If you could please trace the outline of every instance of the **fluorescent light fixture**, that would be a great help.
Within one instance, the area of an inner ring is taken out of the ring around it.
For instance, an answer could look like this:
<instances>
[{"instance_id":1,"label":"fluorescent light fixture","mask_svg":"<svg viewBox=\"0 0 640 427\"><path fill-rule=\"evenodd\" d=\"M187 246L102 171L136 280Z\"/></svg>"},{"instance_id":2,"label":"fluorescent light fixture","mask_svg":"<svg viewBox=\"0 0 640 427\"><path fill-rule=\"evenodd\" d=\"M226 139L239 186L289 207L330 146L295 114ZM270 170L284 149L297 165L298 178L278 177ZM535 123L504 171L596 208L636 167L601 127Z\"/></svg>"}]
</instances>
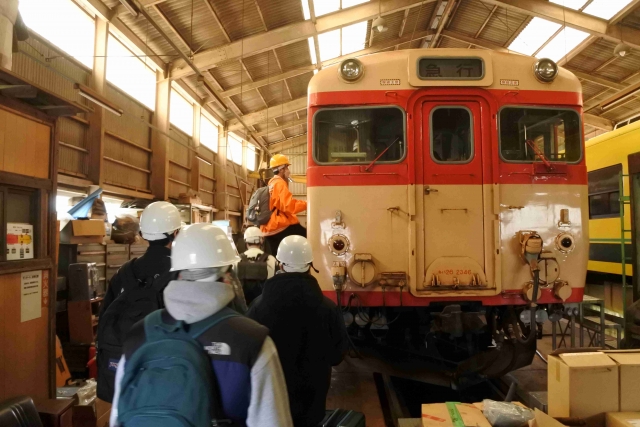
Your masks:
<instances>
[{"instance_id":1,"label":"fluorescent light fixture","mask_svg":"<svg viewBox=\"0 0 640 427\"><path fill-rule=\"evenodd\" d=\"M359 23L342 28L342 50L341 55L347 55L360 50L364 49L367 36L367 20Z\"/></svg>"},{"instance_id":2,"label":"fluorescent light fixture","mask_svg":"<svg viewBox=\"0 0 640 427\"><path fill-rule=\"evenodd\" d=\"M343 9L355 6L361 4L369 2L371 0L342 0L342 9Z\"/></svg>"},{"instance_id":3,"label":"fluorescent light fixture","mask_svg":"<svg viewBox=\"0 0 640 427\"><path fill-rule=\"evenodd\" d=\"M340 40L340 29L327 32L318 35L319 48L320 52L320 61L326 61L340 56L341 47Z\"/></svg>"},{"instance_id":4,"label":"fluorescent light fixture","mask_svg":"<svg viewBox=\"0 0 640 427\"><path fill-rule=\"evenodd\" d=\"M305 20L309 20L311 18L309 4L309 0L301 0L302 7L303 11L304 18Z\"/></svg>"},{"instance_id":5,"label":"fluorescent light fixture","mask_svg":"<svg viewBox=\"0 0 640 427\"><path fill-rule=\"evenodd\" d=\"M130 14L137 18L139 14L139 12L135 6L128 0L120 0L120 2Z\"/></svg>"},{"instance_id":6,"label":"fluorescent light fixture","mask_svg":"<svg viewBox=\"0 0 640 427\"><path fill-rule=\"evenodd\" d=\"M603 19L608 20L615 16L615 15L631 2L633 0L594 0L585 8L583 12L592 15L596 16Z\"/></svg>"},{"instance_id":7,"label":"fluorescent light fixture","mask_svg":"<svg viewBox=\"0 0 640 427\"><path fill-rule=\"evenodd\" d=\"M576 10L578 10L583 7L586 3L588 1L584 0L548 0L552 3L554 3L564 7Z\"/></svg>"},{"instance_id":8,"label":"fluorescent light fixture","mask_svg":"<svg viewBox=\"0 0 640 427\"><path fill-rule=\"evenodd\" d=\"M317 58L315 46L315 42L313 37L309 37L308 40L309 49L310 53L311 61L313 65L317 64Z\"/></svg>"},{"instance_id":9,"label":"fluorescent light fixture","mask_svg":"<svg viewBox=\"0 0 640 427\"><path fill-rule=\"evenodd\" d=\"M537 17L534 17L531 21L512 42L507 49L527 55L533 55L562 25Z\"/></svg>"},{"instance_id":10,"label":"fluorescent light fixture","mask_svg":"<svg viewBox=\"0 0 640 427\"><path fill-rule=\"evenodd\" d=\"M78 83L74 83L74 89L78 90L78 94L83 97L96 104L119 117L123 115L123 110L90 88Z\"/></svg>"},{"instance_id":11,"label":"fluorescent light fixture","mask_svg":"<svg viewBox=\"0 0 640 427\"><path fill-rule=\"evenodd\" d=\"M561 31L535 56L539 58L549 58L556 62L565 56L574 49L581 43L588 38L589 34L585 32L575 29L566 27Z\"/></svg>"},{"instance_id":12,"label":"fluorescent light fixture","mask_svg":"<svg viewBox=\"0 0 640 427\"><path fill-rule=\"evenodd\" d=\"M314 0L314 8L315 16L317 17L331 13L340 10L340 0Z\"/></svg>"}]
</instances>

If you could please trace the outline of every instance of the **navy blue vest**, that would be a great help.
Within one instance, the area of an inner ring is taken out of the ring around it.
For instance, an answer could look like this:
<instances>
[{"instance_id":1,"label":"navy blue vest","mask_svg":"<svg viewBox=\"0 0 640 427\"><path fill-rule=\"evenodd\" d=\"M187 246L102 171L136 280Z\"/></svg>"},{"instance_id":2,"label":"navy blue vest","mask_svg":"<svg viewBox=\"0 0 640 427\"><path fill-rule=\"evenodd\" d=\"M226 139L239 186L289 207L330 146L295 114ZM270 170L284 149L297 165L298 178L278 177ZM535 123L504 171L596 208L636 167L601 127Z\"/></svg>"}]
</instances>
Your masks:
<instances>
[{"instance_id":1,"label":"navy blue vest","mask_svg":"<svg viewBox=\"0 0 640 427\"><path fill-rule=\"evenodd\" d=\"M201 335L198 340L202 345L211 361L216 378L220 398L225 415L238 426L245 426L251 397L251 370L260 354L264 341L268 335L268 329L254 321L244 316L237 316L222 321ZM134 352L142 346L145 340L144 325L142 321L135 324L129 333L124 345L124 352L126 359L130 359ZM177 321L164 310L162 320L169 325Z\"/></svg>"}]
</instances>

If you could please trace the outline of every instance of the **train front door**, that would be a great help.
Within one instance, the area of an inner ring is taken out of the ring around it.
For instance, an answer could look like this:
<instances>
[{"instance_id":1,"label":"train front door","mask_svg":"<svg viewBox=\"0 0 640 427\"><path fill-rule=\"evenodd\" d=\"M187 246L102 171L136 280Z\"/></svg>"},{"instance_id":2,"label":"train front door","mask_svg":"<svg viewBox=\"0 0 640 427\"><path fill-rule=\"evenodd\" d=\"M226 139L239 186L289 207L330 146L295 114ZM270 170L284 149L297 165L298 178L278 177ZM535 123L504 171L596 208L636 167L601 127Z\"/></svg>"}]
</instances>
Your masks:
<instances>
[{"instance_id":1,"label":"train front door","mask_svg":"<svg viewBox=\"0 0 640 427\"><path fill-rule=\"evenodd\" d=\"M457 102L449 100L422 102L422 151L421 162L424 187L423 191L424 251L424 290L469 289L486 285L484 232L481 104L477 101L467 100Z\"/></svg>"}]
</instances>

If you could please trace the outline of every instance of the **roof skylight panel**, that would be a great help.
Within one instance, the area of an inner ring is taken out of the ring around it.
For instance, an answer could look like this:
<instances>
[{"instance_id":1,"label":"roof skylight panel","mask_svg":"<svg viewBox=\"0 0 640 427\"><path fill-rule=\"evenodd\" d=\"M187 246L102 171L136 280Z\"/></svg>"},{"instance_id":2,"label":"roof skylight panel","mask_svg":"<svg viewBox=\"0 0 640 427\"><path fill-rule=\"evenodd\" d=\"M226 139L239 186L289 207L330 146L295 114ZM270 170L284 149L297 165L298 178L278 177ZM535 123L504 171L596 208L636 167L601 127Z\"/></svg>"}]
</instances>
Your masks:
<instances>
[{"instance_id":1,"label":"roof skylight panel","mask_svg":"<svg viewBox=\"0 0 640 427\"><path fill-rule=\"evenodd\" d=\"M527 55L532 55L551 37L560 29L561 25L535 16L531 21L512 42L509 46L508 49Z\"/></svg>"},{"instance_id":2,"label":"roof skylight panel","mask_svg":"<svg viewBox=\"0 0 640 427\"><path fill-rule=\"evenodd\" d=\"M557 61L565 56L574 49L590 35L585 32L575 29L566 27L561 31L535 56L539 58L548 58Z\"/></svg>"},{"instance_id":3,"label":"roof skylight panel","mask_svg":"<svg viewBox=\"0 0 640 427\"><path fill-rule=\"evenodd\" d=\"M594 0L585 8L583 12L588 14L593 15L606 20L610 20L614 16L633 0Z\"/></svg>"},{"instance_id":4,"label":"roof skylight panel","mask_svg":"<svg viewBox=\"0 0 640 427\"><path fill-rule=\"evenodd\" d=\"M320 61L326 61L340 56L341 45L340 40L340 29L331 31L319 34L318 39L320 55Z\"/></svg>"},{"instance_id":5,"label":"roof skylight panel","mask_svg":"<svg viewBox=\"0 0 640 427\"><path fill-rule=\"evenodd\" d=\"M369 2L371 0L342 0L342 9L343 9L361 4Z\"/></svg>"},{"instance_id":6,"label":"roof skylight panel","mask_svg":"<svg viewBox=\"0 0 640 427\"><path fill-rule=\"evenodd\" d=\"M367 36L367 20L362 22L358 23L342 28L342 55L346 55L364 49Z\"/></svg>"},{"instance_id":7,"label":"roof skylight panel","mask_svg":"<svg viewBox=\"0 0 640 427\"><path fill-rule=\"evenodd\" d=\"M340 10L340 0L313 0L315 16L317 17L331 13Z\"/></svg>"},{"instance_id":8,"label":"roof skylight panel","mask_svg":"<svg viewBox=\"0 0 640 427\"><path fill-rule=\"evenodd\" d=\"M548 0L552 3L554 3L571 9L578 10L582 8L587 2L586 0Z\"/></svg>"}]
</instances>

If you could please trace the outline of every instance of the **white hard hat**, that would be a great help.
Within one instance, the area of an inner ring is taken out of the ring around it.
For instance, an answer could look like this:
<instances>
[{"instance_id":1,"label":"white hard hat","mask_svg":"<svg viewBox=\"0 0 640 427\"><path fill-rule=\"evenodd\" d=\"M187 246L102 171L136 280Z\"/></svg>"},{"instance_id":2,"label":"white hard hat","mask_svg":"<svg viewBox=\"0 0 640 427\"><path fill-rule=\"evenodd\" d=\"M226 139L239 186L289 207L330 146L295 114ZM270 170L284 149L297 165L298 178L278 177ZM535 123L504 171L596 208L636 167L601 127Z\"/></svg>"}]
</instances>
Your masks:
<instances>
[{"instance_id":1,"label":"white hard hat","mask_svg":"<svg viewBox=\"0 0 640 427\"><path fill-rule=\"evenodd\" d=\"M299 269L306 270L307 265L313 261L313 256L311 246L305 237L296 235L292 235L284 238L279 245L276 258L286 267L291 267L292 270L298 270Z\"/></svg>"},{"instance_id":2,"label":"white hard hat","mask_svg":"<svg viewBox=\"0 0 640 427\"><path fill-rule=\"evenodd\" d=\"M199 223L188 226L181 231L172 244L171 261L171 271L198 269L218 267L226 266L234 264L240 261L237 251L230 241L224 230L212 224L203 223Z\"/></svg>"},{"instance_id":3,"label":"white hard hat","mask_svg":"<svg viewBox=\"0 0 640 427\"><path fill-rule=\"evenodd\" d=\"M246 243L260 243L260 239L264 236L258 227L253 226L246 229L244 235L244 239Z\"/></svg>"},{"instance_id":4,"label":"white hard hat","mask_svg":"<svg viewBox=\"0 0 640 427\"><path fill-rule=\"evenodd\" d=\"M172 203L162 201L160 202L155 202L147 206L142 213L140 221L140 230L144 239L150 241L166 239L166 233L171 233L181 228L181 218L178 210Z\"/></svg>"}]
</instances>

